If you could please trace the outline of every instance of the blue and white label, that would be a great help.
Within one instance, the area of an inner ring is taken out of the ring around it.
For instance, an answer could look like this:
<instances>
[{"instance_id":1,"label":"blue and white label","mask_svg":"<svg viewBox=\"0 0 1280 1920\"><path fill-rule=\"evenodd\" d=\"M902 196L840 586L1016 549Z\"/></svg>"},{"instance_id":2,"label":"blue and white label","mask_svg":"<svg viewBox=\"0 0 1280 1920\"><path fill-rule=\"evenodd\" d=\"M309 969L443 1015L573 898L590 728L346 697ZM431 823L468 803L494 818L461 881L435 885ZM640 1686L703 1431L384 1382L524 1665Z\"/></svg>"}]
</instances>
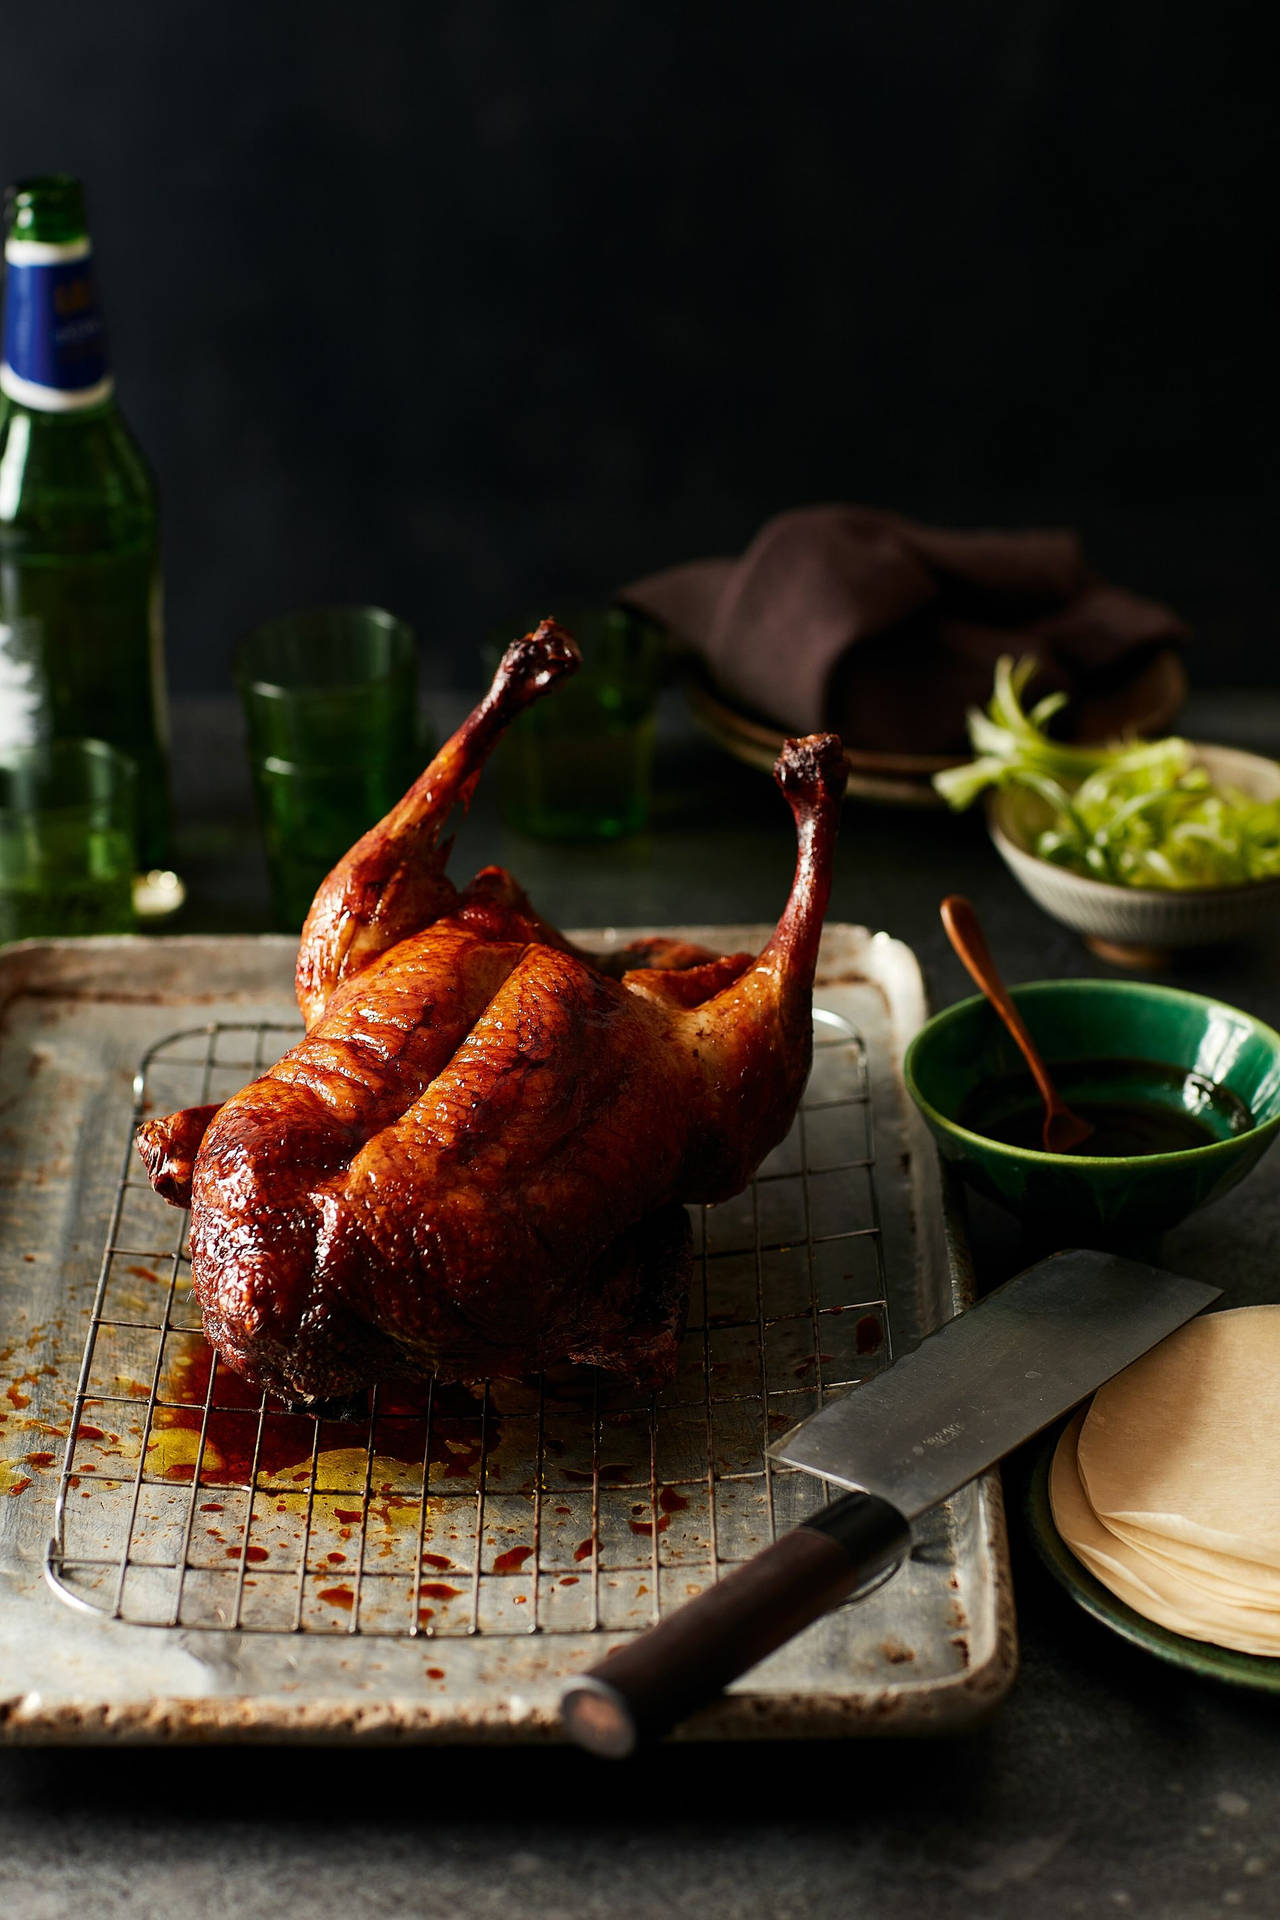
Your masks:
<instances>
[{"instance_id":1,"label":"blue and white label","mask_svg":"<svg viewBox=\"0 0 1280 1920\"><path fill-rule=\"evenodd\" d=\"M84 237L62 244L10 238L5 245L6 272L3 353L0 363L0 389L23 405L43 411L68 411L99 404L111 395L113 384L107 365L105 332L94 289L90 240Z\"/></svg>"}]
</instances>

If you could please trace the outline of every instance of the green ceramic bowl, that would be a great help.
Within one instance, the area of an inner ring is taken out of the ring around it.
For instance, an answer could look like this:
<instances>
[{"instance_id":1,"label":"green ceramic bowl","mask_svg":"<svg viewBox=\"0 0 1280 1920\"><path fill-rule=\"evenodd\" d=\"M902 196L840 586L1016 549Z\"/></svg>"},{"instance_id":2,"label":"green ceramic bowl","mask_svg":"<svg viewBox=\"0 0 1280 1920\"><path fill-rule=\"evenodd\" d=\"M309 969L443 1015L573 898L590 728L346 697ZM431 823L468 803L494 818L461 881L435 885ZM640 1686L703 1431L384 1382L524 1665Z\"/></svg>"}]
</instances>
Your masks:
<instances>
[{"instance_id":1,"label":"green ceramic bowl","mask_svg":"<svg viewBox=\"0 0 1280 1920\"><path fill-rule=\"evenodd\" d=\"M982 996L966 1000L932 1018L912 1040L904 1061L905 1084L943 1153L975 1188L1010 1209L1035 1231L1066 1232L1072 1244L1104 1244L1163 1231L1230 1189L1255 1165L1280 1129L1280 1035L1242 1011L1190 992L1131 981L1080 980L1034 983L1013 989L1013 997L1046 1061L1062 1077L1064 1098L1134 1099L1178 1109L1186 1100L1180 1075L1193 1072L1247 1108L1244 1130L1232 1132L1230 1115L1210 1110L1203 1118L1217 1135L1208 1144L1119 1158L1058 1154L1005 1144L972 1128L972 1104L997 1082L1008 1087L1026 1067L1002 1024ZM1098 1071L1081 1080L1083 1062L1098 1063Z\"/></svg>"}]
</instances>

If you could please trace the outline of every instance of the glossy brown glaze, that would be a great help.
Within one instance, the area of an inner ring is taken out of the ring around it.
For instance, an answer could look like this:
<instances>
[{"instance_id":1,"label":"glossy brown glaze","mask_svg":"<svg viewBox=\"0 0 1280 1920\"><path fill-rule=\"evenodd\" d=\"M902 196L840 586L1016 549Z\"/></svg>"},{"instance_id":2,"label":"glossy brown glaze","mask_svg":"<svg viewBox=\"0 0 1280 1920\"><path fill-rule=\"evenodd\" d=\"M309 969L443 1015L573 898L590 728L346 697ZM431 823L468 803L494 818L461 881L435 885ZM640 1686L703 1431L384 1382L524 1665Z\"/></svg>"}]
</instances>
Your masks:
<instances>
[{"instance_id":1,"label":"glossy brown glaze","mask_svg":"<svg viewBox=\"0 0 1280 1920\"><path fill-rule=\"evenodd\" d=\"M606 963L578 951L540 919L507 873L487 868L460 893L445 876L447 815L466 798L503 726L577 664L570 639L547 623L508 650L489 693L395 810L354 848L321 888L304 930L296 977L308 1034L278 1064L220 1108L152 1122L140 1130L139 1148L158 1190L178 1201L190 1157L192 1275L209 1341L246 1378L291 1400L330 1398L386 1377L521 1375L565 1360L590 1362L654 1383L673 1369L690 1272L686 1202L721 1200L737 1192L788 1127L809 1067L811 990L844 775L841 743L831 735L786 744L776 775L797 822L799 851L794 885L778 930L761 954L719 957L681 943L648 941Z\"/></svg>"},{"instance_id":2,"label":"glossy brown glaze","mask_svg":"<svg viewBox=\"0 0 1280 1920\"><path fill-rule=\"evenodd\" d=\"M219 1109L217 1103L184 1110L149 1123L138 1132L138 1146L150 1183L159 1195L177 1207L188 1207L191 1202L191 1185L196 1157L210 1122Z\"/></svg>"}]
</instances>

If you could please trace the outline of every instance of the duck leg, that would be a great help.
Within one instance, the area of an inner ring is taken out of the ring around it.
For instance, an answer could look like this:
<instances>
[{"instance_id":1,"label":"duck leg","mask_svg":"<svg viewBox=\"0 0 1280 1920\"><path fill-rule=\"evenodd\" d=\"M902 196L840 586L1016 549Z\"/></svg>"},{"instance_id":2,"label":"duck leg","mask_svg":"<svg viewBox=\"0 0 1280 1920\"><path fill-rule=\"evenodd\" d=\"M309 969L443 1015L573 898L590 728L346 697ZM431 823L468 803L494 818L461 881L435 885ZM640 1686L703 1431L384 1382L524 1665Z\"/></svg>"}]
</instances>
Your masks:
<instances>
[{"instance_id":1,"label":"duck leg","mask_svg":"<svg viewBox=\"0 0 1280 1920\"><path fill-rule=\"evenodd\" d=\"M572 638L548 619L507 648L487 694L398 804L345 855L319 888L302 931L295 980L299 1009L310 1028L341 981L393 946L456 908L460 896L444 871L452 841L441 837L454 807L467 805L485 761L510 722L580 664Z\"/></svg>"},{"instance_id":2,"label":"duck leg","mask_svg":"<svg viewBox=\"0 0 1280 1920\"><path fill-rule=\"evenodd\" d=\"M797 827L797 863L787 904L773 936L756 959L701 1003L677 1015L680 1039L696 1061L705 1091L705 1123L690 1141L689 1179L684 1197L711 1202L742 1190L758 1163L787 1132L807 1078L812 1056L811 998L823 921L831 889L834 848L847 769L840 737L828 734L787 740L775 768L775 778L791 808ZM646 976L640 973L626 980L632 991L645 993Z\"/></svg>"}]
</instances>

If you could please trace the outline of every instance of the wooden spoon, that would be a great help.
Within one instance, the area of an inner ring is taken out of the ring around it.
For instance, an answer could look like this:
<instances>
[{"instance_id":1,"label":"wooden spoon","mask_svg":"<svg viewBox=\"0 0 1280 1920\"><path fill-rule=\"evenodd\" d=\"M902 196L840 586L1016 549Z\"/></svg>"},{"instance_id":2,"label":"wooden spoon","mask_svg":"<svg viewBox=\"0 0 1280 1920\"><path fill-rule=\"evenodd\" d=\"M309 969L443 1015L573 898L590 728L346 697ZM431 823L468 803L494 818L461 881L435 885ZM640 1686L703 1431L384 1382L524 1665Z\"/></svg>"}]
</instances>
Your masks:
<instances>
[{"instance_id":1,"label":"wooden spoon","mask_svg":"<svg viewBox=\"0 0 1280 1920\"><path fill-rule=\"evenodd\" d=\"M1046 1106L1041 1137L1046 1152L1069 1154L1083 1144L1095 1131L1093 1125L1072 1112L1058 1095L1046 1067L1002 979L990 953L976 910L967 898L952 895L944 899L939 910L946 933L959 959L1003 1022L1027 1063Z\"/></svg>"}]
</instances>

